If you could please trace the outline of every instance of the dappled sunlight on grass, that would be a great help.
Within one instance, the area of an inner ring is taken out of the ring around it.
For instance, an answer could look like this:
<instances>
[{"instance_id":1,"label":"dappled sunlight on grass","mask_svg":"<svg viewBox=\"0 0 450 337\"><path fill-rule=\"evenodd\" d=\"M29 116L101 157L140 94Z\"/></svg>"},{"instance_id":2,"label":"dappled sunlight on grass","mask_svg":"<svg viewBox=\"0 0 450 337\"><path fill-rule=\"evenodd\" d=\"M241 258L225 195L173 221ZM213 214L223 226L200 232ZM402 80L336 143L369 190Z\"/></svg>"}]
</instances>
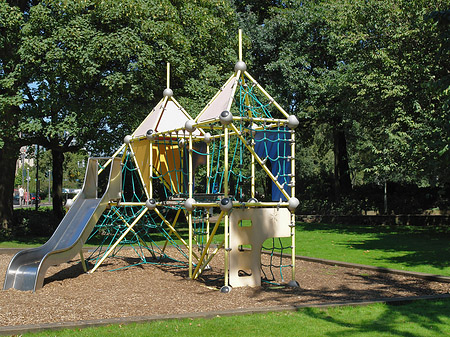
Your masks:
<instances>
[{"instance_id":1,"label":"dappled sunlight on grass","mask_svg":"<svg viewBox=\"0 0 450 337\"><path fill-rule=\"evenodd\" d=\"M26 334L22 336L95 336L111 334L118 336L141 336L145 335L160 336L259 336L329 336L333 337L348 336L397 336L401 337L418 336L445 336L450 334L450 299L439 301L422 301L401 305L374 304L368 306L346 307L337 307L325 309L313 308L300 309L296 311L274 312L247 315L229 316L218 316L208 319L201 318L195 319L179 319L155 321L149 323L110 325L96 328L76 329L69 329L57 331L46 331L35 334Z\"/></svg>"},{"instance_id":2,"label":"dappled sunlight on grass","mask_svg":"<svg viewBox=\"0 0 450 337\"><path fill-rule=\"evenodd\" d=\"M363 264L389 268L407 270L435 274L450 275L449 257L450 257L449 235L441 233L434 234L429 230L425 231L420 228L392 228L380 226L359 226L324 224L298 224L297 229L297 254L314 257Z\"/></svg>"},{"instance_id":3,"label":"dappled sunlight on grass","mask_svg":"<svg viewBox=\"0 0 450 337\"><path fill-rule=\"evenodd\" d=\"M329 336L341 336L345 335L354 336L442 336L450 333L450 301L419 301L406 305L395 305L377 304L366 307L346 307L332 308L324 310L310 309L305 309L304 314L318 321L324 322L329 328L324 335ZM426 311L426 315L422 314Z\"/></svg>"}]
</instances>

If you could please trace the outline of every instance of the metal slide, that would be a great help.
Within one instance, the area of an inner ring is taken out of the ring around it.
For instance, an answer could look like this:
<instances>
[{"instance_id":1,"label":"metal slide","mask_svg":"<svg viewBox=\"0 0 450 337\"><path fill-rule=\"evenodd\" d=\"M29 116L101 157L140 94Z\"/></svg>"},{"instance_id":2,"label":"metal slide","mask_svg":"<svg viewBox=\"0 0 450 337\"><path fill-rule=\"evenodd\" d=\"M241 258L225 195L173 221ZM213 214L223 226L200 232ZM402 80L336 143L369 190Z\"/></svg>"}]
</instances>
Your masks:
<instances>
[{"instance_id":1,"label":"metal slide","mask_svg":"<svg viewBox=\"0 0 450 337\"><path fill-rule=\"evenodd\" d=\"M12 258L7 270L3 290L13 288L26 291L31 290L35 291L42 288L46 271L50 266L69 261L79 253L100 217L106 208L110 200L120 200L121 190L121 158L112 158L107 188L101 198L97 198L98 180L98 158L89 158L83 188L50 239L41 247L22 250Z\"/></svg>"}]
</instances>

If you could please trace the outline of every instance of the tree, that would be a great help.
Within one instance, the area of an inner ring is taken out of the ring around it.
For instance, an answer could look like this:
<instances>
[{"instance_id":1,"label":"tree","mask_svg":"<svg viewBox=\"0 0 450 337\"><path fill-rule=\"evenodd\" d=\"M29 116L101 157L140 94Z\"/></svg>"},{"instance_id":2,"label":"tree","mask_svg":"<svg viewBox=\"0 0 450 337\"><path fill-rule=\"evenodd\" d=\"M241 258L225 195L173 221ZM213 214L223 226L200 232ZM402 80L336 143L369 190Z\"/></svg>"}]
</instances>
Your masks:
<instances>
[{"instance_id":1,"label":"tree","mask_svg":"<svg viewBox=\"0 0 450 337\"><path fill-rule=\"evenodd\" d=\"M14 186L14 176L15 164L18 157L20 146L24 144L18 128L23 117L20 113L20 106L23 102L23 98L21 94L22 82L26 76L22 71L20 64L20 57L18 52L20 43L20 29L24 21L22 11L26 11L28 7L28 1L0 1L0 129L2 132L0 134L0 220L2 228L8 229L12 221L13 209L12 197Z\"/></svg>"},{"instance_id":2,"label":"tree","mask_svg":"<svg viewBox=\"0 0 450 337\"><path fill-rule=\"evenodd\" d=\"M448 122L450 119L450 74L448 70L450 67L450 9L434 11L427 15L426 19L432 22L435 26L438 34L439 48L435 60L437 66L437 70L431 79L428 84L429 93L436 98L436 102L434 106L437 110L430 117L434 129L440 136L435 137L431 147L437 149L437 154L439 165L433 165L429 171L442 182L449 184L450 182L447 172L446 172L450 164L450 123Z\"/></svg>"},{"instance_id":3,"label":"tree","mask_svg":"<svg viewBox=\"0 0 450 337\"><path fill-rule=\"evenodd\" d=\"M235 5L237 13L243 13L246 18L249 15L255 15L256 19L256 25L262 25L266 19L270 19L272 9L277 7L281 7L285 5L285 1L277 0L234 0Z\"/></svg>"},{"instance_id":4,"label":"tree","mask_svg":"<svg viewBox=\"0 0 450 337\"><path fill-rule=\"evenodd\" d=\"M351 107L348 103L348 98L351 92L346 84L347 72L344 64L338 61L338 57L330 43L332 39L332 32L326 7L319 2L295 2L284 4L272 11L272 17L268 19L258 32L258 48L261 54L269 55L270 59L263 67L262 74L266 83L270 83L269 87L276 93L276 97L287 106L290 113L297 114L302 120L313 120L317 123L326 123L330 126L331 138L333 142L334 158L335 196L351 191L350 169L349 171L345 127Z\"/></svg>"},{"instance_id":5,"label":"tree","mask_svg":"<svg viewBox=\"0 0 450 337\"><path fill-rule=\"evenodd\" d=\"M297 114L308 127L304 129L299 128L299 139L302 146L309 146L313 137L310 126L324 125L330 136L321 138L326 142L330 141L334 152L334 177L335 195L346 194L351 190L351 176L364 177L362 182L385 181L412 182L416 184L430 183L445 166L445 147L442 141L448 133L448 113L444 112L447 85L440 86L448 74L448 49L443 48L448 31L444 11L448 3L439 0L431 1L415 0L411 1L295 1L285 2L270 10L263 25L253 32L255 61L262 76L278 100L288 107L290 113ZM263 65L257 63L258 57L265 60ZM430 14L437 22L429 20Z\"/></svg>"},{"instance_id":6,"label":"tree","mask_svg":"<svg viewBox=\"0 0 450 337\"><path fill-rule=\"evenodd\" d=\"M359 140L370 147L355 148L358 154L364 154L368 149L369 155L358 155L360 168L369 173L375 173L372 177L382 181L411 182L417 184L430 183L437 172L428 164L439 165L438 148L432 144L441 137L441 129L434 121L442 106L437 95L426 90L427 85L446 68L442 63L436 62L439 51L439 35L433 22L427 19L427 14L446 5L441 1L379 1L354 5L350 2L343 10L334 24L336 37L335 44L342 54L344 61L353 66L353 87L356 94L351 102L361 113L355 117L362 129ZM333 8L334 12L339 13L339 8ZM371 181L369 175L365 181Z\"/></svg>"},{"instance_id":7,"label":"tree","mask_svg":"<svg viewBox=\"0 0 450 337\"><path fill-rule=\"evenodd\" d=\"M53 207L58 216L62 216L61 209L64 153L77 151L82 147L94 154L109 153L121 143L124 136L138 125L160 98L165 85L165 63L170 62L173 67L171 85L180 101L191 102L186 98L195 92L200 101L206 101L209 94L206 89L219 86L228 70L232 68L236 58L230 42L237 32L233 8L225 1L213 1L198 3L194 1L147 1L129 0L120 2L107 0L103 1L48 1L39 3L29 2L29 8L15 7L15 3L2 3L5 12L12 11L17 14L17 23L13 27L18 36L13 42L16 55L15 69L20 69L28 76L17 80L16 101L11 103L11 108L16 110L10 116L16 118L25 117L23 123L16 121L16 129L21 128L21 135L26 142L39 144L52 151L53 191ZM196 86L194 80L199 77L207 77L206 85ZM11 143L11 137L4 137L5 144ZM0 200L0 204L5 204L6 196Z\"/></svg>"}]
</instances>

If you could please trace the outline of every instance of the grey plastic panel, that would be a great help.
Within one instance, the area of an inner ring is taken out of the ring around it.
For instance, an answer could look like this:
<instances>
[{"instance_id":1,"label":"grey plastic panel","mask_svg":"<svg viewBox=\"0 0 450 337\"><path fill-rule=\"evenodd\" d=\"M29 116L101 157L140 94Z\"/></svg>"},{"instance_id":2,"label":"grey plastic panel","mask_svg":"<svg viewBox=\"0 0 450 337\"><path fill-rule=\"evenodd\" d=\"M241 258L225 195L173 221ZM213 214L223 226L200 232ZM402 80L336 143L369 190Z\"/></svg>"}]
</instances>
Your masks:
<instances>
[{"instance_id":1,"label":"grey plastic panel","mask_svg":"<svg viewBox=\"0 0 450 337\"><path fill-rule=\"evenodd\" d=\"M23 250L17 253L11 260L6 273L3 289L14 288L20 290L31 290L35 291L43 286L46 271L50 266L69 261L78 254L110 201L119 199L121 194L121 161L118 157L112 159L108 185L102 197L97 199L98 171L98 159L89 157L83 188L75 201L49 240L41 247Z\"/></svg>"}]
</instances>

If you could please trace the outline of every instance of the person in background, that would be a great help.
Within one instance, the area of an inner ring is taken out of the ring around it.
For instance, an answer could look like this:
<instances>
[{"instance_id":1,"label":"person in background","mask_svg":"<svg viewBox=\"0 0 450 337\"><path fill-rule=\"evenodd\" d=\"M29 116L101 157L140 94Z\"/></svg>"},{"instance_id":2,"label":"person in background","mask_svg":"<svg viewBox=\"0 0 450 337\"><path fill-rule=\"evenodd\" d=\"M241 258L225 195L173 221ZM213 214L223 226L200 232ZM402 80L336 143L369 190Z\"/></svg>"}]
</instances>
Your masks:
<instances>
[{"instance_id":1,"label":"person in background","mask_svg":"<svg viewBox=\"0 0 450 337\"><path fill-rule=\"evenodd\" d=\"M19 191L19 205L22 206L24 205L24 190L20 184L18 191Z\"/></svg>"}]
</instances>

